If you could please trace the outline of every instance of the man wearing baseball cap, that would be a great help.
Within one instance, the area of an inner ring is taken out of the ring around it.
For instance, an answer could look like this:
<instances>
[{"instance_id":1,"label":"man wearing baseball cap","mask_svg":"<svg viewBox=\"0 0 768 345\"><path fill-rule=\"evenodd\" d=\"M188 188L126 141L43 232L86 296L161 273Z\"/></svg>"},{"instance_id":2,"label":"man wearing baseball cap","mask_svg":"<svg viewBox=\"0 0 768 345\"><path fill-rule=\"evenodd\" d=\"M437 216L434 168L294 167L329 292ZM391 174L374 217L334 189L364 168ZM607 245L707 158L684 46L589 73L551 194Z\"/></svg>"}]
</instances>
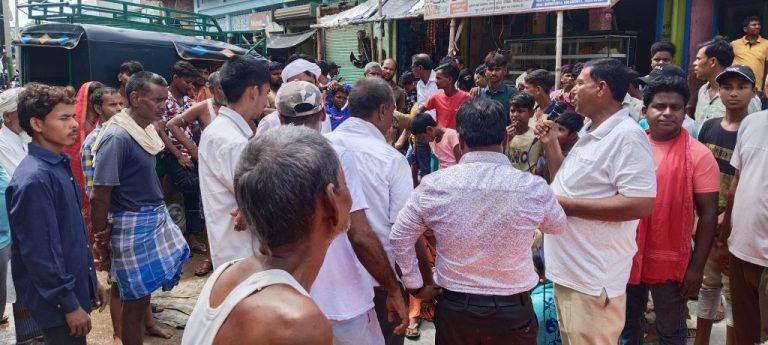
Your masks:
<instances>
[{"instance_id":1,"label":"man wearing baseball cap","mask_svg":"<svg viewBox=\"0 0 768 345\"><path fill-rule=\"evenodd\" d=\"M361 344L384 345L384 339L374 308L374 295L373 284L368 273L384 286L389 287L394 291L399 291L399 285L390 266L385 252L375 233L371 229L365 214L368 205L360 183L360 179L353 152L336 145L332 145L339 157L347 185L352 197L349 232L339 236L331 243L320 271L309 293L325 315L333 324L333 344ZM301 81L292 81L283 85L276 95L276 105L280 123L284 125L304 126L319 131L326 115L323 106L323 98L320 89L312 83ZM407 322L405 303L400 293L391 295L393 308L390 312L398 314L403 322L397 331L404 332ZM359 268L361 263L367 272Z\"/></svg>"},{"instance_id":2,"label":"man wearing baseball cap","mask_svg":"<svg viewBox=\"0 0 768 345\"><path fill-rule=\"evenodd\" d=\"M278 92L289 82L298 81L303 81L316 86L321 73L320 67L314 63L302 58L298 58L290 62L283 68L281 76L284 84ZM259 123L256 132L257 136L271 129L281 125L281 121L279 115L279 111L274 111L263 118ZM326 121L323 116L321 124L320 133L324 134L331 131L331 126L330 121ZM277 95L275 101L277 104Z\"/></svg>"},{"instance_id":3,"label":"man wearing baseball cap","mask_svg":"<svg viewBox=\"0 0 768 345\"><path fill-rule=\"evenodd\" d=\"M720 87L720 96L726 105L726 116L721 119L711 119L703 124L702 135L709 134L704 131L711 127L715 131L727 132L732 151L725 147L711 149L721 166L721 177L724 167L722 163L731 163L724 166L733 174L727 194L725 209L716 246L723 249L722 258L729 254L729 273L733 315L733 332L736 344L753 344L768 340L768 318L765 313L768 297L768 292L765 288L765 273L768 269L768 216L768 194L766 194L765 171L768 166L768 142L764 139L768 121L766 111L748 115L748 105L756 86L756 79L752 69L744 65L735 65L725 69L716 79ZM721 206L724 192L721 188Z\"/></svg>"}]
</instances>

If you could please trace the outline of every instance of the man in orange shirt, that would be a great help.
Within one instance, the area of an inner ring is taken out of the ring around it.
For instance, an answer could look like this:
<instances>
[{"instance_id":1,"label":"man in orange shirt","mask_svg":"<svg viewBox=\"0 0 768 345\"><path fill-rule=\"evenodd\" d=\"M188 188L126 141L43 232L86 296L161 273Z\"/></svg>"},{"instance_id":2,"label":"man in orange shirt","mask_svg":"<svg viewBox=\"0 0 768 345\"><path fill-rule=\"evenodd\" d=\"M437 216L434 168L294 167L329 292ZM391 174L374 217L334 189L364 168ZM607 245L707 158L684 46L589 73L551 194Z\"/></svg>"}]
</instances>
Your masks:
<instances>
[{"instance_id":1,"label":"man in orange shirt","mask_svg":"<svg viewBox=\"0 0 768 345\"><path fill-rule=\"evenodd\" d=\"M765 72L768 67L768 42L764 38L760 36L761 26L761 19L755 15L744 20L743 25L745 36L731 42L734 51L735 57L733 65L743 64L748 66L753 70L756 77L756 86L759 91L766 92L765 83ZM764 93L761 98L768 98L768 94Z\"/></svg>"}]
</instances>

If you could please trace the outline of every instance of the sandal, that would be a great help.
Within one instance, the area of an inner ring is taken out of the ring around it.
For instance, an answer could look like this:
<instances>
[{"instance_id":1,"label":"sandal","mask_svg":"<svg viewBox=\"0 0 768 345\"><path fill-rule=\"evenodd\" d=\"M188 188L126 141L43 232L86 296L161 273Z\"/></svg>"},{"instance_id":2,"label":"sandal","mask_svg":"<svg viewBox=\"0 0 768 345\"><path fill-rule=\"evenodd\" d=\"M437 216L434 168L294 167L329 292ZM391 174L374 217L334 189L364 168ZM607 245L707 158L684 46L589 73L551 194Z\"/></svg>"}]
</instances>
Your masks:
<instances>
[{"instance_id":1,"label":"sandal","mask_svg":"<svg viewBox=\"0 0 768 345\"><path fill-rule=\"evenodd\" d=\"M212 263L210 258L206 258L199 264L194 273L195 276L201 277L206 275L210 273L213 269Z\"/></svg>"},{"instance_id":2,"label":"sandal","mask_svg":"<svg viewBox=\"0 0 768 345\"><path fill-rule=\"evenodd\" d=\"M0 317L0 324L7 324L9 321L9 316L7 315L3 315L1 319Z\"/></svg>"},{"instance_id":3,"label":"sandal","mask_svg":"<svg viewBox=\"0 0 768 345\"><path fill-rule=\"evenodd\" d=\"M718 322L722 321L725 317L725 311L723 306L721 303L721 305L718 309L713 320L714 322Z\"/></svg>"},{"instance_id":4,"label":"sandal","mask_svg":"<svg viewBox=\"0 0 768 345\"><path fill-rule=\"evenodd\" d=\"M150 303L151 309L153 314L155 314L160 313L164 311L164 308L154 303Z\"/></svg>"},{"instance_id":5,"label":"sandal","mask_svg":"<svg viewBox=\"0 0 768 345\"><path fill-rule=\"evenodd\" d=\"M405 337L409 339L418 339L421 335L418 322L415 324L409 325L405 332Z\"/></svg>"},{"instance_id":6,"label":"sandal","mask_svg":"<svg viewBox=\"0 0 768 345\"><path fill-rule=\"evenodd\" d=\"M201 243L198 242L198 243L191 244L190 247L191 252L197 254L205 254L207 253L207 249L205 245Z\"/></svg>"}]
</instances>

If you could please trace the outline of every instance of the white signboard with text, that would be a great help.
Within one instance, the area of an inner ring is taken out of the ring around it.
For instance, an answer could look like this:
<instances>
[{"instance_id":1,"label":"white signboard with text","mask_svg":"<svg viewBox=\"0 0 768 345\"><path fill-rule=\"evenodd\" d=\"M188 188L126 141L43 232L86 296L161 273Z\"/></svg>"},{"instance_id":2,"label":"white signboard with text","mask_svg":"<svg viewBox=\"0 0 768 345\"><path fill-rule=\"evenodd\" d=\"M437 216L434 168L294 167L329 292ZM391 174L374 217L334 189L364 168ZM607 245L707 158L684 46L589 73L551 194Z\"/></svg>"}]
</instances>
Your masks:
<instances>
[{"instance_id":1,"label":"white signboard with text","mask_svg":"<svg viewBox=\"0 0 768 345\"><path fill-rule=\"evenodd\" d=\"M424 20L445 19L459 17L472 17L502 15L515 13L556 11L591 8L607 8L614 4L619 0L424 0Z\"/></svg>"}]
</instances>

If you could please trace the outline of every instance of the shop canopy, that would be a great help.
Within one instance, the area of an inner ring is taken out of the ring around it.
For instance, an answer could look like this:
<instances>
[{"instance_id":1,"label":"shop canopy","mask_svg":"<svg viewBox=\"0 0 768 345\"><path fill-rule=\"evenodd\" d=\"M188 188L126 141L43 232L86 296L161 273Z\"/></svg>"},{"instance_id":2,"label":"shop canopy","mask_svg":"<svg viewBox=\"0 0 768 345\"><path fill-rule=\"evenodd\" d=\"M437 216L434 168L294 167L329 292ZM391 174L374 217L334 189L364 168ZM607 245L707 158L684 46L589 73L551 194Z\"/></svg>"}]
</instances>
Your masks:
<instances>
[{"instance_id":1,"label":"shop canopy","mask_svg":"<svg viewBox=\"0 0 768 345\"><path fill-rule=\"evenodd\" d=\"M519 0L515 1L503 0L454 0L449 2L445 1L438 2L432 1L426 1L423 11L425 20L448 19L462 17L473 17L503 15L520 13L535 12L545 12L595 8L606 8L612 6L620 0Z\"/></svg>"},{"instance_id":2,"label":"shop canopy","mask_svg":"<svg viewBox=\"0 0 768 345\"><path fill-rule=\"evenodd\" d=\"M311 26L314 28L328 28L372 22L384 20L395 20L400 19L415 18L423 15L422 9L426 0L382 0L382 4L381 13L379 13L378 0L369 0L349 9L341 12L337 14L323 17L318 19L318 24Z\"/></svg>"},{"instance_id":3,"label":"shop canopy","mask_svg":"<svg viewBox=\"0 0 768 345\"><path fill-rule=\"evenodd\" d=\"M310 30L305 32L286 34L278 34L272 33L267 39L267 49L281 49L290 48L299 45L311 37L315 34L316 30Z\"/></svg>"}]
</instances>

